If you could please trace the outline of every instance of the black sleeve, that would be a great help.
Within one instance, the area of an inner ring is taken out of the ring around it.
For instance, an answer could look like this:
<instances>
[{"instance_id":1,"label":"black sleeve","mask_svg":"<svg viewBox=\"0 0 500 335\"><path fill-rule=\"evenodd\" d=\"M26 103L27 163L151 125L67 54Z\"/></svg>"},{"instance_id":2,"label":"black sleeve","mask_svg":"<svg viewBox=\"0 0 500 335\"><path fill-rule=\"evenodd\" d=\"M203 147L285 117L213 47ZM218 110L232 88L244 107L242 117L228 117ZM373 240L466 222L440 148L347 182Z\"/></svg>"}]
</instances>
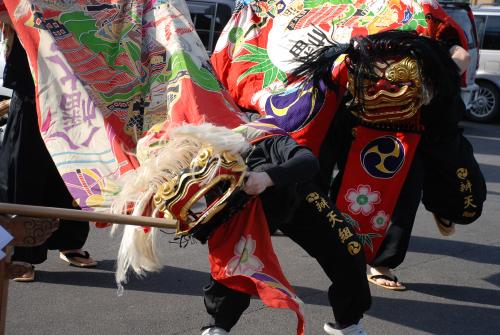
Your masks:
<instances>
[{"instance_id":1,"label":"black sleeve","mask_svg":"<svg viewBox=\"0 0 500 335\"><path fill-rule=\"evenodd\" d=\"M422 107L422 122L425 128L425 136L432 138L453 137L459 128L458 124L463 118L466 109L460 94L460 89L457 82L450 82L449 86L454 86L453 91L455 92L446 98L437 97L430 104Z\"/></svg>"},{"instance_id":2,"label":"black sleeve","mask_svg":"<svg viewBox=\"0 0 500 335\"><path fill-rule=\"evenodd\" d=\"M340 182L350 149L351 143L354 139L352 130L357 124L357 120L347 107L348 99L344 99L340 106L324 140L321 146L319 158L320 166L320 172L318 176L318 182L324 192L331 192L336 193L337 184ZM335 165L340 172L336 177L337 183L332 179Z\"/></svg>"},{"instance_id":3,"label":"black sleeve","mask_svg":"<svg viewBox=\"0 0 500 335\"><path fill-rule=\"evenodd\" d=\"M269 175L275 186L283 186L295 182L301 183L312 179L319 171L319 162L309 149L298 145L291 137L285 136L279 136L274 138L270 149L270 153L272 160L276 163L263 171Z\"/></svg>"},{"instance_id":4,"label":"black sleeve","mask_svg":"<svg viewBox=\"0 0 500 335\"><path fill-rule=\"evenodd\" d=\"M459 131L453 136L436 139L423 136L420 145L425 158L424 162L425 174L423 188L423 197L422 201L426 209L444 218L459 224L468 224L480 217L487 192L485 179L473 154L473 149L470 143Z\"/></svg>"}]
</instances>

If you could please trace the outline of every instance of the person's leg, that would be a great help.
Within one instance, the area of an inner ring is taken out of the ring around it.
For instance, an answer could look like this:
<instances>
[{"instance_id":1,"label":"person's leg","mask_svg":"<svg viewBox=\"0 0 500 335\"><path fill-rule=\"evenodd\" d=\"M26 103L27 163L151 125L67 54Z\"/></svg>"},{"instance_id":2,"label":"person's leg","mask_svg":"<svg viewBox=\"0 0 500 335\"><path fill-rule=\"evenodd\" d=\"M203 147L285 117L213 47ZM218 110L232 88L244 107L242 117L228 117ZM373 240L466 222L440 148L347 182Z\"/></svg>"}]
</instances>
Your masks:
<instances>
[{"instance_id":1,"label":"person's leg","mask_svg":"<svg viewBox=\"0 0 500 335\"><path fill-rule=\"evenodd\" d=\"M7 197L9 202L24 204L66 208L73 208L73 200L55 166L38 130L38 123L35 103L32 97L14 94L12 100L9 116L15 116L9 132L9 140L11 149L8 167L8 192ZM47 249L55 249L77 251L83 246L87 238L89 230L89 222L78 222L62 220L58 229L46 242L39 246L31 248L18 247L14 249L13 261L34 264L41 264L47 259ZM78 260L78 264L85 264L82 266L95 266L95 261L83 254Z\"/></svg>"},{"instance_id":2,"label":"person's leg","mask_svg":"<svg viewBox=\"0 0 500 335\"><path fill-rule=\"evenodd\" d=\"M221 284L210 277L210 283L203 288L204 296L204 301L206 309L210 317L209 323L202 330L208 329L216 327L221 328L228 332L237 322L243 313L249 306L251 297L247 294L233 290Z\"/></svg>"},{"instance_id":3,"label":"person's leg","mask_svg":"<svg viewBox=\"0 0 500 335\"><path fill-rule=\"evenodd\" d=\"M45 148L39 133L35 105L33 99L13 92L9 112L8 129L2 150L3 166L2 171L6 174L8 179L6 183L8 190L2 193L2 200L14 203L37 205L43 204L43 193L46 186L44 177L47 166L44 162L44 153ZM16 247L11 261L33 264L39 264L45 261L47 256L47 243L34 247Z\"/></svg>"},{"instance_id":4,"label":"person's leg","mask_svg":"<svg viewBox=\"0 0 500 335\"><path fill-rule=\"evenodd\" d=\"M302 188L303 200L292 222L280 226L280 230L292 239L317 260L332 282L328 292L328 296L337 324L342 328L357 324L371 304L371 296L366 275L366 269L363 248L354 230L342 217L340 213L328 199L325 195L321 194L318 187L310 184Z\"/></svg>"},{"instance_id":5,"label":"person's leg","mask_svg":"<svg viewBox=\"0 0 500 335\"><path fill-rule=\"evenodd\" d=\"M69 220L61 220L59 229L47 240L47 245L50 250L60 250L62 259L76 266L85 267L95 266L97 263L82 249L87 239L89 232L89 223ZM54 164L48 167L46 176L51 186L50 191L45 192L45 203L47 206L72 209L80 208L74 203L73 199L65 185Z\"/></svg>"},{"instance_id":6,"label":"person's leg","mask_svg":"<svg viewBox=\"0 0 500 335\"><path fill-rule=\"evenodd\" d=\"M45 247L51 250L59 250L63 253L59 256L69 263L81 267L92 267L98 264L89 256L87 252L81 250L87 239L89 232L89 223L69 220L61 220L59 227L47 241ZM44 206L71 209L79 209L78 205L75 203L54 163L39 133L33 140L40 146L40 163L44 166L43 173L44 184L41 191L41 199L40 204Z\"/></svg>"},{"instance_id":7,"label":"person's leg","mask_svg":"<svg viewBox=\"0 0 500 335\"><path fill-rule=\"evenodd\" d=\"M406 255L415 218L421 198L424 172L420 151L417 150L405 182L402 189L391 219L391 224L388 229L385 237L378 251L376 256L370 265L370 280L378 285L390 288L404 289L404 287L396 278L391 271L402 263Z\"/></svg>"},{"instance_id":8,"label":"person's leg","mask_svg":"<svg viewBox=\"0 0 500 335\"><path fill-rule=\"evenodd\" d=\"M60 223L60 228L48 239L47 243L49 250L60 250L60 258L72 265L79 267L93 267L97 265L97 263L90 255L87 251L81 250L86 241L89 231L89 223L87 222L70 221L62 220Z\"/></svg>"}]
</instances>

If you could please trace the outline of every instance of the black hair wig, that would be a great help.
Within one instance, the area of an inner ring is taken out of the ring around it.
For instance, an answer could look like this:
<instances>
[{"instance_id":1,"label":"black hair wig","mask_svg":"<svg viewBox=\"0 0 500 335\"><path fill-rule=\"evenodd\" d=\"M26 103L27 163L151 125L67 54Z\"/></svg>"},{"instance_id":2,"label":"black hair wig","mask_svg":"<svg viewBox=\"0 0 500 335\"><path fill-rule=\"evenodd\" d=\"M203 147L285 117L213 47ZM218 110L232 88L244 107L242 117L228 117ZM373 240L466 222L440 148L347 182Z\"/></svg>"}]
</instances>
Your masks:
<instances>
[{"instance_id":1,"label":"black hair wig","mask_svg":"<svg viewBox=\"0 0 500 335\"><path fill-rule=\"evenodd\" d=\"M334 44L320 49L307 57L297 60L302 64L293 71L292 76L296 78L304 78L318 85L322 80L330 89L338 85L332 77L332 67L335 60L342 54L348 54L347 66L350 72L354 74L356 84L360 83L362 79L374 75L373 63L382 59L399 56L409 56L415 58L419 64L424 83L431 85L434 99L447 99L459 93L459 80L458 67L451 58L449 52L444 43L418 34L414 31L390 30L367 36L352 37L349 44ZM358 93L362 89L361 85L357 85Z\"/></svg>"}]
</instances>

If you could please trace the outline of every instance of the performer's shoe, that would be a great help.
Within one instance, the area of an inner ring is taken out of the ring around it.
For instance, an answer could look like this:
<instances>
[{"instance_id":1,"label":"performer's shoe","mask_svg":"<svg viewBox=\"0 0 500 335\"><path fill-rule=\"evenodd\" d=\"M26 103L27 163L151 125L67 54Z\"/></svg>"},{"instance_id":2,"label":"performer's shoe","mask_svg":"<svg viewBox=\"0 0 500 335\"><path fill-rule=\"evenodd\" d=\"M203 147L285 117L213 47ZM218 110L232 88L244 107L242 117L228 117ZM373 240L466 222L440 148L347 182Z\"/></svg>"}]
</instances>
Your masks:
<instances>
[{"instance_id":1,"label":"performer's shoe","mask_svg":"<svg viewBox=\"0 0 500 335\"><path fill-rule=\"evenodd\" d=\"M339 329L337 325L329 322L324 324L324 330L327 334L332 335L367 335L367 333L364 329L361 323L361 321L360 321L356 324L354 324L344 328L340 329Z\"/></svg>"},{"instance_id":2,"label":"performer's shoe","mask_svg":"<svg viewBox=\"0 0 500 335\"><path fill-rule=\"evenodd\" d=\"M449 220L440 217L434 213L433 214L434 218L437 226L441 235L445 236L449 236L455 233L455 224Z\"/></svg>"},{"instance_id":3,"label":"performer's shoe","mask_svg":"<svg viewBox=\"0 0 500 335\"><path fill-rule=\"evenodd\" d=\"M33 282L35 279L35 270L33 265L29 263L23 262L19 262L15 261L8 265L8 275L13 281L20 282Z\"/></svg>"},{"instance_id":4,"label":"performer's shoe","mask_svg":"<svg viewBox=\"0 0 500 335\"><path fill-rule=\"evenodd\" d=\"M211 327L206 329L200 334L203 335L227 335L230 333L219 327Z\"/></svg>"},{"instance_id":5,"label":"performer's shoe","mask_svg":"<svg viewBox=\"0 0 500 335\"><path fill-rule=\"evenodd\" d=\"M91 258L87 251L83 251L79 249L75 249L77 250L72 250L60 251L60 259L61 259L67 262L71 265L84 268L93 267L97 266L97 262Z\"/></svg>"}]
</instances>

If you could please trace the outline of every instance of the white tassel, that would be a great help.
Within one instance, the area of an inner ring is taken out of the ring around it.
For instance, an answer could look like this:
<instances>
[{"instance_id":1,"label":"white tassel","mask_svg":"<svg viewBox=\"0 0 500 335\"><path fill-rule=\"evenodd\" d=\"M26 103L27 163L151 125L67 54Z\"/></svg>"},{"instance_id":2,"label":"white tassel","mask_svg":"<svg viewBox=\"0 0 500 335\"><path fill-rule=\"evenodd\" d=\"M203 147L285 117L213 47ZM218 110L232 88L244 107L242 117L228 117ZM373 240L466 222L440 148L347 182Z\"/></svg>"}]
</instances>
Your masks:
<instances>
[{"instance_id":1,"label":"white tassel","mask_svg":"<svg viewBox=\"0 0 500 335\"><path fill-rule=\"evenodd\" d=\"M156 238L159 230L153 227L147 234L142 228L133 226L126 226L124 229L123 235L117 258L116 281L119 285L127 282L127 273L130 268L139 276L145 276L146 272L158 272L162 267L158 257Z\"/></svg>"}]
</instances>

